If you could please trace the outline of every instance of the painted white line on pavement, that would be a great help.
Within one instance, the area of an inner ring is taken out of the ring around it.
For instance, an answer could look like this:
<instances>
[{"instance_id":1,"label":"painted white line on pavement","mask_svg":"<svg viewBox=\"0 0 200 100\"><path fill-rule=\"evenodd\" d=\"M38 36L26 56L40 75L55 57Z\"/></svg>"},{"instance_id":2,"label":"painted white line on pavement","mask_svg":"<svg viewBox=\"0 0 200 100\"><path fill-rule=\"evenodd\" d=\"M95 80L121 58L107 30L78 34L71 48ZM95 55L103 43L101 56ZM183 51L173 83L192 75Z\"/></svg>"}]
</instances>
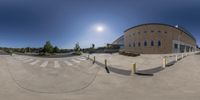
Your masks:
<instances>
[{"instance_id":1,"label":"painted white line on pavement","mask_svg":"<svg viewBox=\"0 0 200 100\"><path fill-rule=\"evenodd\" d=\"M17 58L15 59L21 60L25 60L25 58Z\"/></svg>"},{"instance_id":2,"label":"painted white line on pavement","mask_svg":"<svg viewBox=\"0 0 200 100\"><path fill-rule=\"evenodd\" d=\"M29 58L23 57L25 58L21 58L20 60L25 60Z\"/></svg>"},{"instance_id":3,"label":"painted white line on pavement","mask_svg":"<svg viewBox=\"0 0 200 100\"><path fill-rule=\"evenodd\" d=\"M30 63L30 65L34 65L40 62L40 60L35 60L34 62Z\"/></svg>"},{"instance_id":4,"label":"painted white line on pavement","mask_svg":"<svg viewBox=\"0 0 200 100\"><path fill-rule=\"evenodd\" d=\"M23 61L26 63L32 61L34 59L28 59Z\"/></svg>"},{"instance_id":5,"label":"painted white line on pavement","mask_svg":"<svg viewBox=\"0 0 200 100\"><path fill-rule=\"evenodd\" d=\"M82 60L86 60L86 58L76 58L76 59L84 61Z\"/></svg>"},{"instance_id":6,"label":"painted white line on pavement","mask_svg":"<svg viewBox=\"0 0 200 100\"><path fill-rule=\"evenodd\" d=\"M72 59L70 60L76 63L80 63L81 62L74 59Z\"/></svg>"},{"instance_id":7,"label":"painted white line on pavement","mask_svg":"<svg viewBox=\"0 0 200 100\"><path fill-rule=\"evenodd\" d=\"M14 58L21 60L25 59L25 57L19 56Z\"/></svg>"},{"instance_id":8,"label":"painted white line on pavement","mask_svg":"<svg viewBox=\"0 0 200 100\"><path fill-rule=\"evenodd\" d=\"M48 61L43 62L40 66L42 67L46 67L48 65Z\"/></svg>"},{"instance_id":9,"label":"painted white line on pavement","mask_svg":"<svg viewBox=\"0 0 200 100\"><path fill-rule=\"evenodd\" d=\"M61 65L57 62L59 61L54 61L54 68L59 68L60 66Z\"/></svg>"},{"instance_id":10,"label":"painted white line on pavement","mask_svg":"<svg viewBox=\"0 0 200 100\"><path fill-rule=\"evenodd\" d=\"M79 57L82 59L86 59L86 57Z\"/></svg>"},{"instance_id":11,"label":"painted white line on pavement","mask_svg":"<svg viewBox=\"0 0 200 100\"><path fill-rule=\"evenodd\" d=\"M64 61L68 66L72 66L73 64L68 61Z\"/></svg>"}]
</instances>

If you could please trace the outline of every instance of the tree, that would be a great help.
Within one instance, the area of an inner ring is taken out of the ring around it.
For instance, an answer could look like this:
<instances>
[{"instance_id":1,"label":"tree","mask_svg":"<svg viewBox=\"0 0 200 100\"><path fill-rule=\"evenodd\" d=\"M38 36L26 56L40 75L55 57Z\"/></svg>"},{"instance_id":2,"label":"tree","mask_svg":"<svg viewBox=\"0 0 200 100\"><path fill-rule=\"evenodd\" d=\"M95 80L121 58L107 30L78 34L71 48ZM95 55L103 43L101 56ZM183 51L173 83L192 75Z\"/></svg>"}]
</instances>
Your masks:
<instances>
[{"instance_id":1,"label":"tree","mask_svg":"<svg viewBox=\"0 0 200 100\"><path fill-rule=\"evenodd\" d=\"M53 47L51 43L49 42L51 41L47 41L43 48L43 52L46 53L53 53Z\"/></svg>"},{"instance_id":2,"label":"tree","mask_svg":"<svg viewBox=\"0 0 200 100\"><path fill-rule=\"evenodd\" d=\"M26 49L25 51L25 48L21 48L20 51L21 53L25 53Z\"/></svg>"},{"instance_id":3,"label":"tree","mask_svg":"<svg viewBox=\"0 0 200 100\"><path fill-rule=\"evenodd\" d=\"M80 51L80 47L78 42L75 44L74 51L79 52Z\"/></svg>"},{"instance_id":4,"label":"tree","mask_svg":"<svg viewBox=\"0 0 200 100\"><path fill-rule=\"evenodd\" d=\"M94 49L95 48L95 44L92 44L92 47L90 48Z\"/></svg>"},{"instance_id":5,"label":"tree","mask_svg":"<svg viewBox=\"0 0 200 100\"><path fill-rule=\"evenodd\" d=\"M58 53L60 50L56 45L53 49L54 54L55 53Z\"/></svg>"},{"instance_id":6,"label":"tree","mask_svg":"<svg viewBox=\"0 0 200 100\"><path fill-rule=\"evenodd\" d=\"M25 50L27 52L31 52L31 51L30 47L26 47Z\"/></svg>"}]
</instances>

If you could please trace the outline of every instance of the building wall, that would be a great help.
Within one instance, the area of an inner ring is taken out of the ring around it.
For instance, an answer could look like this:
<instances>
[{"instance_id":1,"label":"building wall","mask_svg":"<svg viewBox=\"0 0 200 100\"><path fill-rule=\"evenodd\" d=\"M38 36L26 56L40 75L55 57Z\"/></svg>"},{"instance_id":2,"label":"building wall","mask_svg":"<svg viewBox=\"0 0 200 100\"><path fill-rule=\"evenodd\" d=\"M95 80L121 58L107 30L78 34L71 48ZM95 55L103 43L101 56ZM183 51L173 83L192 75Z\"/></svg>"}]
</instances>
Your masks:
<instances>
[{"instance_id":1,"label":"building wall","mask_svg":"<svg viewBox=\"0 0 200 100\"><path fill-rule=\"evenodd\" d=\"M180 47L179 45L177 50L175 50L174 45L175 43L181 44L181 43L185 45L187 44L189 46L195 48L196 44L196 41L182 31L174 27L169 26L165 25L158 24L146 24L148 25L143 25L129 29L124 33L124 39L125 51L130 52L136 53L153 54L162 54L169 53L180 52ZM155 42L154 43L154 46L151 46L151 41ZM159 47L158 42L159 40L161 43L161 45ZM146 47L144 43L146 41L147 41L147 45ZM140 43L140 48L138 45L139 41ZM131 46L131 47L129 46L130 44ZM135 42L135 47L134 45Z\"/></svg>"},{"instance_id":2,"label":"building wall","mask_svg":"<svg viewBox=\"0 0 200 100\"><path fill-rule=\"evenodd\" d=\"M120 49L123 49L124 47L124 35L123 35L117 39L111 44L116 45L120 46Z\"/></svg>"}]
</instances>

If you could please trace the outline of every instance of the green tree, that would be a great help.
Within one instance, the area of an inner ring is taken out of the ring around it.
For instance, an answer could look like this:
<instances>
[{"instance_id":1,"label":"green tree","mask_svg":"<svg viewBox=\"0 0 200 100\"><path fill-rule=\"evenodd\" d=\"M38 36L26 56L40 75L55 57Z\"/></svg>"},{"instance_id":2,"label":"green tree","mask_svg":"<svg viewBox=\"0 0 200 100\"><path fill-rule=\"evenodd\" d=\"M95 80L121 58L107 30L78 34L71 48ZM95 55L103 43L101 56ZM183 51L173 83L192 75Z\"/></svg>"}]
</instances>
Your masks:
<instances>
[{"instance_id":1,"label":"green tree","mask_svg":"<svg viewBox=\"0 0 200 100\"><path fill-rule=\"evenodd\" d=\"M60 50L56 45L53 49L54 54L55 53L58 53Z\"/></svg>"},{"instance_id":2,"label":"green tree","mask_svg":"<svg viewBox=\"0 0 200 100\"><path fill-rule=\"evenodd\" d=\"M21 53L25 53L26 49L25 51L25 48L21 48L20 51Z\"/></svg>"},{"instance_id":3,"label":"green tree","mask_svg":"<svg viewBox=\"0 0 200 100\"><path fill-rule=\"evenodd\" d=\"M79 52L80 52L80 47L78 42L75 44L74 51Z\"/></svg>"},{"instance_id":4,"label":"green tree","mask_svg":"<svg viewBox=\"0 0 200 100\"><path fill-rule=\"evenodd\" d=\"M49 42L51 41L47 41L43 48L43 52L46 53L53 53L53 47L51 43Z\"/></svg>"},{"instance_id":5,"label":"green tree","mask_svg":"<svg viewBox=\"0 0 200 100\"><path fill-rule=\"evenodd\" d=\"M94 49L95 48L95 44L92 44L92 47L90 48Z\"/></svg>"},{"instance_id":6,"label":"green tree","mask_svg":"<svg viewBox=\"0 0 200 100\"><path fill-rule=\"evenodd\" d=\"M30 47L26 47L25 51L27 52L31 52Z\"/></svg>"}]
</instances>

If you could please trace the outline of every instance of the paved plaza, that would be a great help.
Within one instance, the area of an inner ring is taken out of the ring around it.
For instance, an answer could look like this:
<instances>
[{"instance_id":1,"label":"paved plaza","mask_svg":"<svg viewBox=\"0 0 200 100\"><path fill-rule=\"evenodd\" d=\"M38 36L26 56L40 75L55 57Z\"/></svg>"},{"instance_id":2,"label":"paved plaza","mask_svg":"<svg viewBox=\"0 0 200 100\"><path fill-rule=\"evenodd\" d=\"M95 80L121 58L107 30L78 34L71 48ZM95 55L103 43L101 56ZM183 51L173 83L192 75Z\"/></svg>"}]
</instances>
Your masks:
<instances>
[{"instance_id":1,"label":"paved plaza","mask_svg":"<svg viewBox=\"0 0 200 100\"><path fill-rule=\"evenodd\" d=\"M0 55L0 87L1 85L0 94L0 98L3 100L68 100L134 100L132 99L143 100L187 100L189 99L194 100L199 100L200 86L200 75L199 77L200 69L199 64L200 55L190 55L159 72L152 76L136 75L126 75L118 73L112 71L108 74L104 68L101 64L93 64L92 57L95 55L96 57L96 61L99 62L103 61L104 57L110 57L109 64L110 65L114 64L119 66L110 66L119 70L127 70L131 71L131 67L129 67L129 64L139 61L143 62L145 61L151 62L153 58L161 58L165 55L143 55L136 57L126 57L121 55L115 54L97 54L90 55L91 60L87 58L87 54L82 55L84 56L80 56L57 58L44 58L28 56L18 55ZM130 63L126 66L122 66L124 62ZM146 59L143 61L142 58Z\"/></svg>"}]
</instances>

